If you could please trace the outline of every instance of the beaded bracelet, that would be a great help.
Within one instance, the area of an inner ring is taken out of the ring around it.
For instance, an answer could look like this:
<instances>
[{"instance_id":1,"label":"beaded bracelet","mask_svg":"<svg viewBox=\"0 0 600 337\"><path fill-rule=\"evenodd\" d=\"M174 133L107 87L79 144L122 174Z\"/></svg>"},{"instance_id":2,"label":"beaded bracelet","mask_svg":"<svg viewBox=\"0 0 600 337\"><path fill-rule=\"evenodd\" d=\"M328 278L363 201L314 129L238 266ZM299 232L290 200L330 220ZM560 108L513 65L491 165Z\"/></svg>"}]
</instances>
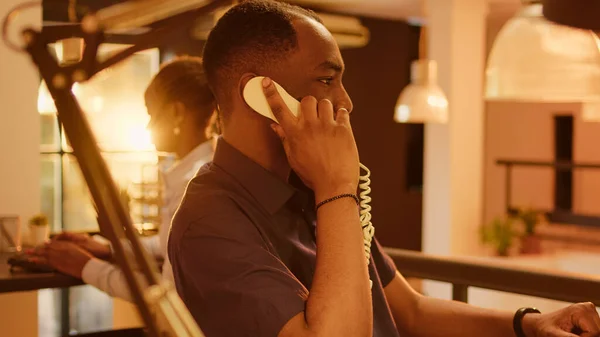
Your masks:
<instances>
[{"instance_id":1,"label":"beaded bracelet","mask_svg":"<svg viewBox=\"0 0 600 337\"><path fill-rule=\"evenodd\" d=\"M315 210L316 211L322 206L330 202L343 198L353 198L356 202L357 205L359 205L360 201L358 197L354 194L341 194L325 200L324 200L320 202L316 205Z\"/></svg>"}]
</instances>

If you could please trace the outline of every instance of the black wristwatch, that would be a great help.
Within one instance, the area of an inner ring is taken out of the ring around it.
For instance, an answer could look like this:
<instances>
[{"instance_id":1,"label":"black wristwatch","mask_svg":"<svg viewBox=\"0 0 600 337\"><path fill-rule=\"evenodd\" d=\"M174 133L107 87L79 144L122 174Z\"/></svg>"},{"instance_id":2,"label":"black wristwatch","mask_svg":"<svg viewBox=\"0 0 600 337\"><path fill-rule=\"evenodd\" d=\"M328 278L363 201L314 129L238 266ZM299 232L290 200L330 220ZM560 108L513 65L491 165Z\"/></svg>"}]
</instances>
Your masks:
<instances>
[{"instance_id":1,"label":"black wristwatch","mask_svg":"<svg viewBox=\"0 0 600 337\"><path fill-rule=\"evenodd\" d=\"M531 307L524 307L519 309L515 312L515 314L513 320L513 329L515 333L516 337L526 337L526 336L522 328L522 323L523 317L527 314L532 313L536 313L540 314L541 313L537 308Z\"/></svg>"}]
</instances>

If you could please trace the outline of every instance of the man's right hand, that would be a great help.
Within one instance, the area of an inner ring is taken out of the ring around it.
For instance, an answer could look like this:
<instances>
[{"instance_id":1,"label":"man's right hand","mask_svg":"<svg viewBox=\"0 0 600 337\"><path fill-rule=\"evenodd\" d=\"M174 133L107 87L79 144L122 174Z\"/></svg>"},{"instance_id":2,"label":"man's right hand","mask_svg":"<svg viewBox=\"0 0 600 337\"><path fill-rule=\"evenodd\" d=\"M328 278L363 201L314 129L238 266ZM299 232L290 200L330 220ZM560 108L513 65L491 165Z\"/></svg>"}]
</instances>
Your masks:
<instances>
[{"instance_id":1,"label":"man's right hand","mask_svg":"<svg viewBox=\"0 0 600 337\"><path fill-rule=\"evenodd\" d=\"M302 99L299 117L294 116L282 99L275 86L269 78L263 80L264 93L274 115L280 123L271 125L281 139L291 167L307 186L314 190L317 203L333 196L346 193L356 193L359 176L359 163L357 147L353 135L347 110L342 108L335 112L331 102L325 99L318 102L314 97L308 96Z\"/></svg>"},{"instance_id":2,"label":"man's right hand","mask_svg":"<svg viewBox=\"0 0 600 337\"><path fill-rule=\"evenodd\" d=\"M279 337L318 336L371 336L373 329L373 313L368 268L364 257L363 238L359 218L358 208L352 199L344 198L320 209L317 213L317 243L316 265L309 295L304 311L288 321L280 331ZM349 119L349 111L340 108L335 114L332 103L326 100L317 101L314 97L306 97L302 100L299 114L296 118L285 104L273 83L267 79L263 84L265 95L275 117L281 124L271 125L282 141L290 165L307 186L314 190L316 203L343 194L356 194L359 177L359 163L358 154Z\"/></svg>"},{"instance_id":3,"label":"man's right hand","mask_svg":"<svg viewBox=\"0 0 600 337\"><path fill-rule=\"evenodd\" d=\"M105 260L110 260L112 257L112 252L110 246L106 244L101 243L93 239L89 234L83 233L64 232L57 235L53 238L53 241L68 241L73 243L84 249L90 253L95 257Z\"/></svg>"}]
</instances>

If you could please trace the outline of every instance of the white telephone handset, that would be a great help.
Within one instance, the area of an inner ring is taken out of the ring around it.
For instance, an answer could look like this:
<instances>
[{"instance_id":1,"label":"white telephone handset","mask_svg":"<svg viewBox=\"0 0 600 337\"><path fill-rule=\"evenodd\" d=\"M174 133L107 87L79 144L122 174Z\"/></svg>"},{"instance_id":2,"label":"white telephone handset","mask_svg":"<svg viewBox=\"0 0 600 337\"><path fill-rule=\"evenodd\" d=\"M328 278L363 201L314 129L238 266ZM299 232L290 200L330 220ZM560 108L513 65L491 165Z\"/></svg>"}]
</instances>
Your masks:
<instances>
[{"instance_id":1,"label":"white telephone handset","mask_svg":"<svg viewBox=\"0 0 600 337\"><path fill-rule=\"evenodd\" d=\"M371 208L369 204L371 200L369 196L370 190L370 172L366 166L360 163L360 166L366 173L360 176L360 182L359 186L361 190L360 196L361 202L360 219L363 232L364 250L368 264L370 260L370 251L372 239L374 235L374 228L371 222L371 216L370 212ZM260 114L278 123L277 119L275 118L264 94L262 83L264 77L258 76L248 81L243 91L243 97L247 104L254 110ZM277 83L273 81L280 95L292 113L297 117L300 109L300 103L288 93Z\"/></svg>"},{"instance_id":2,"label":"white telephone handset","mask_svg":"<svg viewBox=\"0 0 600 337\"><path fill-rule=\"evenodd\" d=\"M248 81L243 91L243 96L246 102L253 110L277 123L279 123L273 114L271 109L264 94L262 83L264 77L260 76L257 76ZM300 104L297 100L288 93L277 83L274 80L273 83L277 89L278 92L292 113L296 116L298 116Z\"/></svg>"}]
</instances>

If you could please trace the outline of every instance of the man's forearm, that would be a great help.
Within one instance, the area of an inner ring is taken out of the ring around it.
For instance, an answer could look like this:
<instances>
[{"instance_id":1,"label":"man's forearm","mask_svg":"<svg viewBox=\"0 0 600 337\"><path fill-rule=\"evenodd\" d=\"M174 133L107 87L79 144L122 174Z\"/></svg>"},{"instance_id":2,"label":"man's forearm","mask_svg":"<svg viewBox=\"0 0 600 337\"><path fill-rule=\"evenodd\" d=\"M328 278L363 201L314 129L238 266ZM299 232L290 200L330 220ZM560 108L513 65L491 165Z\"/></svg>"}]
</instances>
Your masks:
<instances>
[{"instance_id":1,"label":"man's forearm","mask_svg":"<svg viewBox=\"0 0 600 337\"><path fill-rule=\"evenodd\" d=\"M420 296L417 312L410 328L410 335L416 337L478 337L482 336L491 337L511 337L515 335L512 326L513 313L496 310L480 308L459 302L443 300L424 296Z\"/></svg>"},{"instance_id":2,"label":"man's forearm","mask_svg":"<svg viewBox=\"0 0 600 337\"><path fill-rule=\"evenodd\" d=\"M309 330L325 336L368 336L372 334L372 311L371 294L368 271L363 249L363 239L357 206L351 198L345 198L334 201L323 206L318 210L317 239L317 259L316 268L305 314Z\"/></svg>"}]
</instances>

